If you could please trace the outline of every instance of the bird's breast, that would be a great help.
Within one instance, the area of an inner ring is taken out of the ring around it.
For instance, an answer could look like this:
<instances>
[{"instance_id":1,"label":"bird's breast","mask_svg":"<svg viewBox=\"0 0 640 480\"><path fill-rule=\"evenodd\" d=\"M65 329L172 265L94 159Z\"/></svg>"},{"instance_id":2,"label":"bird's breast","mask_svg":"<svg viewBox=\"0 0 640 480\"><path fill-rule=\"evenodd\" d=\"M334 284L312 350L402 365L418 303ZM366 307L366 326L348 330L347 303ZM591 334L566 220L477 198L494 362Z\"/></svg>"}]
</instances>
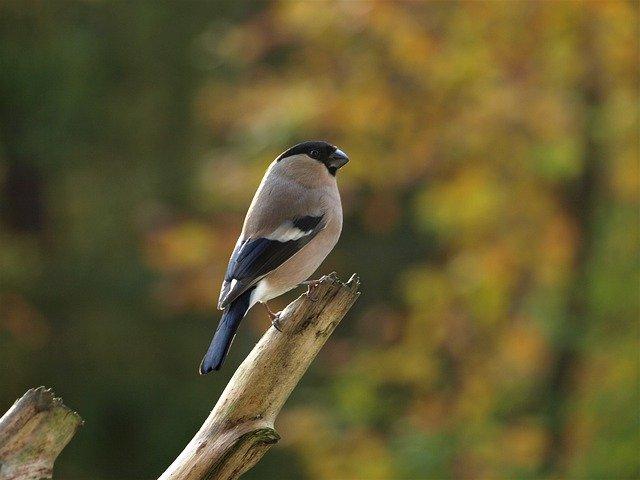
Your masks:
<instances>
[{"instance_id":1,"label":"bird's breast","mask_svg":"<svg viewBox=\"0 0 640 480\"><path fill-rule=\"evenodd\" d=\"M264 277L258 284L252 300L263 302L281 295L294 288L307 279L315 272L336 244L340 236L342 225L342 215L340 211L340 215L333 215L329 220L326 227L322 230L303 248L287 261Z\"/></svg>"}]
</instances>

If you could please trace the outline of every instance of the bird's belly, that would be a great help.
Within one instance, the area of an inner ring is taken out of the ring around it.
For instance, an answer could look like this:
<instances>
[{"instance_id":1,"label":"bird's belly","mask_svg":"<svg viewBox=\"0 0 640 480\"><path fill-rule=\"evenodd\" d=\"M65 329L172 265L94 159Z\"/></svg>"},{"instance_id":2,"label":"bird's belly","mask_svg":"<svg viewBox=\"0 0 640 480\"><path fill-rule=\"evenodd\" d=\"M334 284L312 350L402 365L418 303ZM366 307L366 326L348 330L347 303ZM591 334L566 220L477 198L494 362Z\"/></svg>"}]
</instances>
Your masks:
<instances>
[{"instance_id":1,"label":"bird's belly","mask_svg":"<svg viewBox=\"0 0 640 480\"><path fill-rule=\"evenodd\" d=\"M304 248L297 253L292 258L270 273L259 282L252 298L252 302L264 302L281 295L294 288L307 279L314 273L335 245L337 241L337 235L322 235L331 233L325 230L319 234L313 241L315 244L312 249Z\"/></svg>"}]
</instances>

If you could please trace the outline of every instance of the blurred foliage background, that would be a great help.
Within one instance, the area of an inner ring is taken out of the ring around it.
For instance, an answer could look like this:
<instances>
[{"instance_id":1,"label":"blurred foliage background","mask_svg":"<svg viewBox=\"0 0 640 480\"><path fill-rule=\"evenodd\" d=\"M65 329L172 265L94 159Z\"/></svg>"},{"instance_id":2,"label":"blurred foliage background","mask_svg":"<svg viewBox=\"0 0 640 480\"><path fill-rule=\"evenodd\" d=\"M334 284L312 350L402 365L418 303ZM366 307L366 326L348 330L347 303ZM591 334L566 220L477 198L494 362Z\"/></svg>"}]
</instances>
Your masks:
<instances>
[{"instance_id":1,"label":"blurred foliage background","mask_svg":"<svg viewBox=\"0 0 640 480\"><path fill-rule=\"evenodd\" d=\"M215 304L224 270L250 200L268 163L291 144L310 139L326 139L350 154L351 162L338 174L346 217L341 242L316 275L336 270L344 280L354 271L362 275L362 297L320 354L275 425L283 439L245 478L386 479L640 478L640 224L638 3L634 1L480 2L364 1L62 1L2 0L0 6L0 405L3 412L31 386L50 385L87 423L59 458L56 475L68 479L154 479L175 458L203 421L234 370L269 324L260 308L245 320L223 372L199 378L196 371L219 317ZM280 309L301 292L293 292L273 304Z\"/></svg>"}]
</instances>

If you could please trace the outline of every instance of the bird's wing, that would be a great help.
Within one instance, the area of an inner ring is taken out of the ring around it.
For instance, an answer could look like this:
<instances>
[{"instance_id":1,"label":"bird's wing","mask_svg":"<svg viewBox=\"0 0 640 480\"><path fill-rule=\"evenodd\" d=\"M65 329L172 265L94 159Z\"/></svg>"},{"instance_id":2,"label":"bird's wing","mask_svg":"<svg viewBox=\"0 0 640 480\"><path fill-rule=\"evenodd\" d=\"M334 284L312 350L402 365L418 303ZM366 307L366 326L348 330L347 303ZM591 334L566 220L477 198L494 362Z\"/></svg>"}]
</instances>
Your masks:
<instances>
[{"instance_id":1,"label":"bird's wing","mask_svg":"<svg viewBox=\"0 0 640 480\"><path fill-rule=\"evenodd\" d=\"M292 257L313 239L326 225L324 215L295 217L283 223L270 233L258 238L240 238L232 254L222 287L218 308L223 309L231 302L269 273L277 268Z\"/></svg>"}]
</instances>

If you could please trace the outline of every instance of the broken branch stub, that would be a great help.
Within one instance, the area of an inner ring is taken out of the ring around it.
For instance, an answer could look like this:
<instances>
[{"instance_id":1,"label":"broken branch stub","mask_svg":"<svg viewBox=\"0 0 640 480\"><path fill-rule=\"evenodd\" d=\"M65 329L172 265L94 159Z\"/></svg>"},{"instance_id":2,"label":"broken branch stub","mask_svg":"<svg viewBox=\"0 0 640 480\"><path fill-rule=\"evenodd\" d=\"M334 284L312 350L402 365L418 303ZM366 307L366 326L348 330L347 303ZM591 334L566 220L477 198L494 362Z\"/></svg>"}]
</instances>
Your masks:
<instances>
[{"instance_id":1,"label":"broken branch stub","mask_svg":"<svg viewBox=\"0 0 640 480\"><path fill-rule=\"evenodd\" d=\"M53 465L57 457L83 423L82 418L75 412L65 406L60 398L56 398L51 390L39 387L27 391L0 419L0 480L36 480L52 478Z\"/></svg>"}]
</instances>

